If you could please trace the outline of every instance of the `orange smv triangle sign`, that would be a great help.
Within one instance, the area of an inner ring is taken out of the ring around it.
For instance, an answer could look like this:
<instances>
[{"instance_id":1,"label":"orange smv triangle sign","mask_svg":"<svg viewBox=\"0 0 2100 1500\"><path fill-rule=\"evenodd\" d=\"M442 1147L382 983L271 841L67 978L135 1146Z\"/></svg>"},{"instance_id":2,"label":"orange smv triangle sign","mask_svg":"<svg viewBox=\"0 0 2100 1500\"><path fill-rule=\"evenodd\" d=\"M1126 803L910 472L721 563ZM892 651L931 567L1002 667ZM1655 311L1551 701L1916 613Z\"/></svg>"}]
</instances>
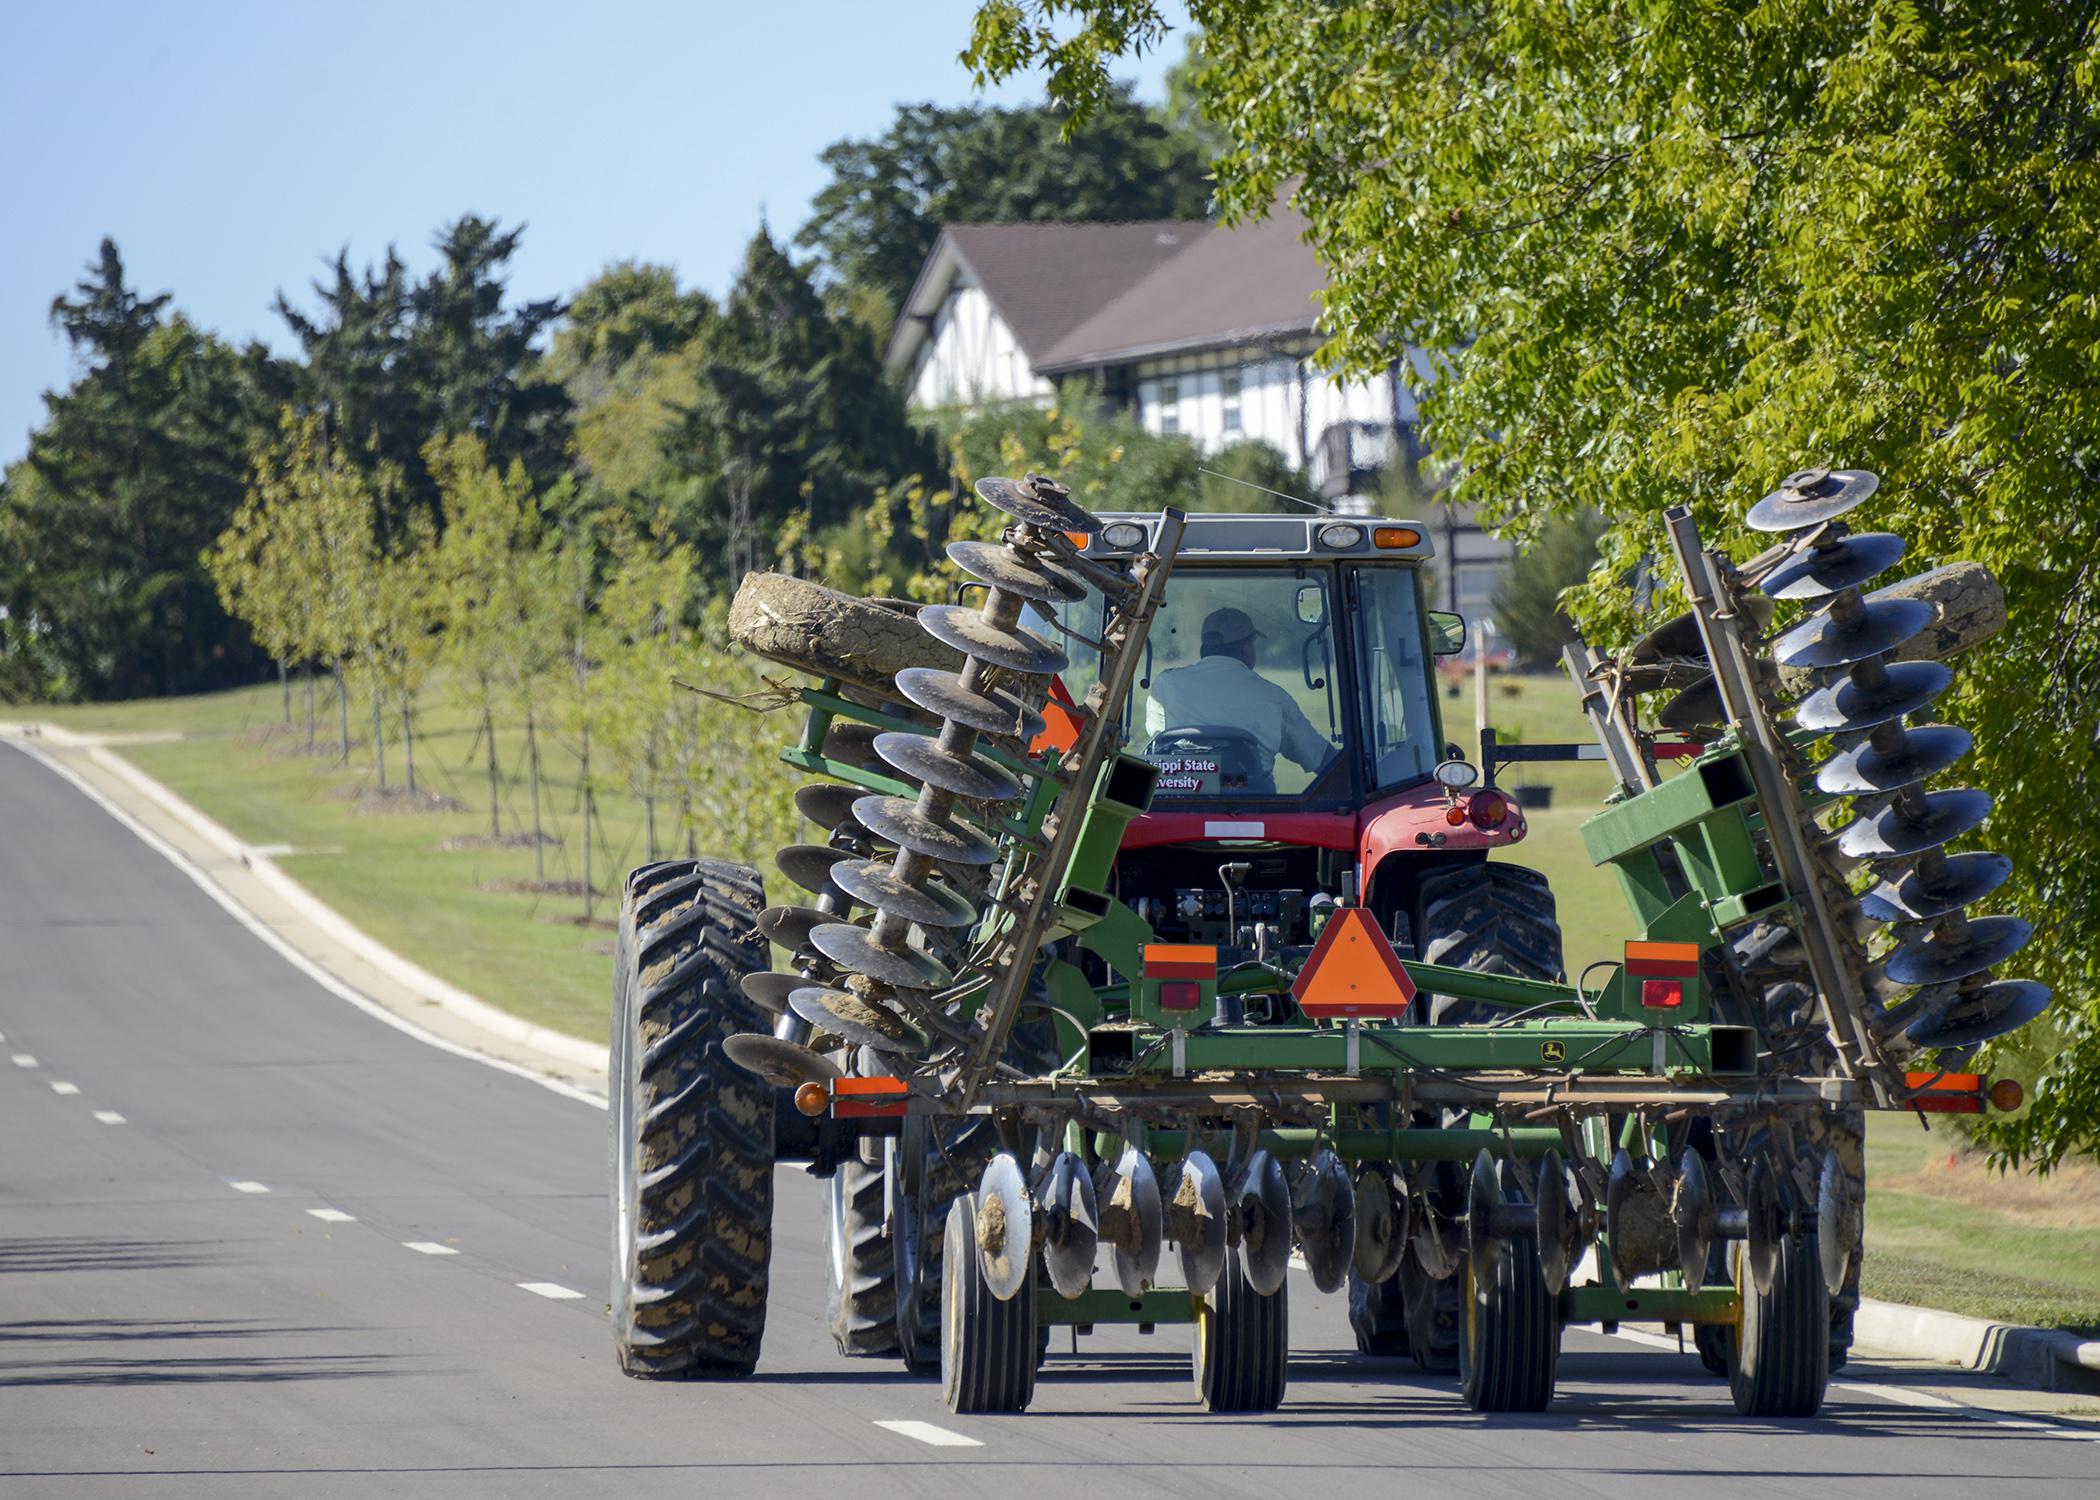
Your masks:
<instances>
[{"instance_id":1,"label":"orange smv triangle sign","mask_svg":"<svg viewBox=\"0 0 2100 1500\"><path fill-rule=\"evenodd\" d=\"M1313 1018L1403 1018L1417 989L1385 936L1363 908L1343 908L1328 921L1291 991L1302 1013Z\"/></svg>"}]
</instances>

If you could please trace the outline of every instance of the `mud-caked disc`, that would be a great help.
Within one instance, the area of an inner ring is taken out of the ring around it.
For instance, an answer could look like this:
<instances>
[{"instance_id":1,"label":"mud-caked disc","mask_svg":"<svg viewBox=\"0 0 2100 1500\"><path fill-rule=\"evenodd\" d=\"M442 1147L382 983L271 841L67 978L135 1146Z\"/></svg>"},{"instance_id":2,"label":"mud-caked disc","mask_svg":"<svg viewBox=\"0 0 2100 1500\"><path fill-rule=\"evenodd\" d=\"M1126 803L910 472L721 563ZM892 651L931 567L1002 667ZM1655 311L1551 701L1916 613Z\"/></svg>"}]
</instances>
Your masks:
<instances>
[{"instance_id":1,"label":"mud-caked disc","mask_svg":"<svg viewBox=\"0 0 2100 1500\"><path fill-rule=\"evenodd\" d=\"M919 813L913 801L902 798L863 794L853 807L854 815L880 839L944 863L977 866L989 865L996 856L996 846L989 840L952 821L939 823Z\"/></svg>"},{"instance_id":2,"label":"mud-caked disc","mask_svg":"<svg viewBox=\"0 0 2100 1500\"><path fill-rule=\"evenodd\" d=\"M848 861L832 872L840 887L858 901L885 913L899 915L925 928L950 929L971 926L977 919L977 909L967 900L932 878L915 885L899 880L891 863L876 861Z\"/></svg>"},{"instance_id":3,"label":"mud-caked disc","mask_svg":"<svg viewBox=\"0 0 2100 1500\"><path fill-rule=\"evenodd\" d=\"M1027 676L1043 676L1064 671L1069 663L1065 652L1039 635L1019 625L1003 628L987 620L980 611L957 605L928 605L919 612L919 624L936 639L960 652Z\"/></svg>"},{"instance_id":4,"label":"mud-caked disc","mask_svg":"<svg viewBox=\"0 0 2100 1500\"><path fill-rule=\"evenodd\" d=\"M1045 728L1042 716L1005 693L979 693L964 687L960 675L933 668L914 667L898 672L895 686L910 701L929 712L985 734L1032 740Z\"/></svg>"},{"instance_id":5,"label":"mud-caked disc","mask_svg":"<svg viewBox=\"0 0 2100 1500\"><path fill-rule=\"evenodd\" d=\"M1952 682L1952 670L1937 662L1889 663L1881 681L1865 685L1848 678L1823 687L1802 700L1795 712L1796 723L1819 734L1858 731L1913 714L1935 700Z\"/></svg>"},{"instance_id":6,"label":"mud-caked disc","mask_svg":"<svg viewBox=\"0 0 2100 1500\"><path fill-rule=\"evenodd\" d=\"M1098 533L1102 525L1100 520L1071 500L1067 488L1041 476L1031 475L1019 480L1002 476L991 476L978 480L974 487L978 496L994 508L1030 525L1049 530L1092 535Z\"/></svg>"},{"instance_id":7,"label":"mud-caked disc","mask_svg":"<svg viewBox=\"0 0 2100 1500\"><path fill-rule=\"evenodd\" d=\"M1215 1288L1222 1273L1229 1248L1225 1189L1221 1174L1210 1157L1202 1151L1191 1151L1182 1161L1174 1177L1175 1190L1165 1207L1165 1235L1176 1243L1180 1268L1189 1291L1203 1296Z\"/></svg>"},{"instance_id":8,"label":"mud-caked disc","mask_svg":"<svg viewBox=\"0 0 2100 1500\"><path fill-rule=\"evenodd\" d=\"M1783 666L1810 669L1846 666L1890 652L1927 628L1937 616L1937 607L1925 600L1908 598L1879 598L1862 601L1860 612L1846 619L1828 611L1814 615L1780 637L1773 647L1774 658Z\"/></svg>"},{"instance_id":9,"label":"mud-caked disc","mask_svg":"<svg viewBox=\"0 0 2100 1500\"><path fill-rule=\"evenodd\" d=\"M1084 587L1062 570L1053 572L1042 567L1034 558L1005 545L975 541L958 541L947 544L946 555L964 571L1002 591L1038 603L1051 605L1075 602L1084 597Z\"/></svg>"},{"instance_id":10,"label":"mud-caked disc","mask_svg":"<svg viewBox=\"0 0 2100 1500\"><path fill-rule=\"evenodd\" d=\"M754 1004L771 1014L778 1015L787 1011L790 997L795 990L808 986L812 981L806 976L788 973L767 972L744 975L740 982L743 993Z\"/></svg>"},{"instance_id":11,"label":"mud-caked disc","mask_svg":"<svg viewBox=\"0 0 2100 1500\"><path fill-rule=\"evenodd\" d=\"M845 991L822 986L805 986L794 991L789 998L790 1008L803 1019L854 1044L884 1053L921 1054L931 1042L921 1029L885 1006Z\"/></svg>"},{"instance_id":12,"label":"mud-caked disc","mask_svg":"<svg viewBox=\"0 0 2100 1500\"><path fill-rule=\"evenodd\" d=\"M1001 1151L985 1168L975 1199L976 1245L987 1290L999 1301L1010 1301L1023 1287L1034 1259L1033 1207L1020 1164L1011 1153ZM966 1210L969 1204L957 1204L958 1210Z\"/></svg>"},{"instance_id":13,"label":"mud-caked disc","mask_svg":"<svg viewBox=\"0 0 2100 1500\"><path fill-rule=\"evenodd\" d=\"M1838 517L1870 498L1878 490L1879 477L1867 470L1812 467L1789 473L1778 489L1762 498L1746 516L1746 523L1755 530L1781 532L1804 529Z\"/></svg>"},{"instance_id":14,"label":"mud-caked disc","mask_svg":"<svg viewBox=\"0 0 2100 1500\"><path fill-rule=\"evenodd\" d=\"M934 739L921 735L900 732L878 735L874 747L883 760L918 781L973 801L987 803L1006 802L1020 797L1019 783L1004 771L977 756L957 756L942 749Z\"/></svg>"},{"instance_id":15,"label":"mud-caked disc","mask_svg":"<svg viewBox=\"0 0 2100 1500\"><path fill-rule=\"evenodd\" d=\"M930 956L908 946L893 950L879 946L868 928L835 922L814 928L809 941L822 953L848 973L858 973L895 988L904 990L937 989L949 983L953 976L946 967Z\"/></svg>"},{"instance_id":16,"label":"mud-caked disc","mask_svg":"<svg viewBox=\"0 0 2100 1500\"><path fill-rule=\"evenodd\" d=\"M810 907L784 905L766 908L756 919L756 926L767 941L791 952L808 950L810 933L819 925L842 921L842 914L826 912Z\"/></svg>"},{"instance_id":17,"label":"mud-caked disc","mask_svg":"<svg viewBox=\"0 0 2100 1500\"><path fill-rule=\"evenodd\" d=\"M1080 1158L1070 1150L1058 1154L1041 1184L1039 1213L1043 1223L1043 1265L1054 1290L1068 1299L1077 1298L1090 1285L1099 1239L1099 1220L1094 1185Z\"/></svg>"},{"instance_id":18,"label":"mud-caked disc","mask_svg":"<svg viewBox=\"0 0 2100 1500\"><path fill-rule=\"evenodd\" d=\"M1822 545L1809 547L1778 563L1759 580L1759 588L1770 598L1785 600L1806 600L1824 597L1865 583L1897 563L1906 553L1905 539L1890 533L1853 533Z\"/></svg>"},{"instance_id":19,"label":"mud-caked disc","mask_svg":"<svg viewBox=\"0 0 2100 1500\"><path fill-rule=\"evenodd\" d=\"M1333 1293L1344 1285L1352 1264L1357 1234L1355 1190L1346 1168L1332 1151L1322 1150L1309 1161L1292 1187L1292 1216L1298 1244L1315 1287L1323 1293Z\"/></svg>"},{"instance_id":20,"label":"mud-caked disc","mask_svg":"<svg viewBox=\"0 0 2100 1500\"><path fill-rule=\"evenodd\" d=\"M722 1044L724 1053L737 1065L778 1087L794 1087L806 1082L829 1082L841 1076L840 1071L829 1059L799 1044L760 1034L742 1034L727 1038Z\"/></svg>"},{"instance_id":21,"label":"mud-caked disc","mask_svg":"<svg viewBox=\"0 0 2100 1500\"><path fill-rule=\"evenodd\" d=\"M1111 1264L1119 1286L1126 1296L1139 1297L1155 1285L1162 1251L1164 1202L1155 1171L1145 1153L1127 1146L1106 1174L1099 1186L1100 1238L1111 1246Z\"/></svg>"}]
</instances>

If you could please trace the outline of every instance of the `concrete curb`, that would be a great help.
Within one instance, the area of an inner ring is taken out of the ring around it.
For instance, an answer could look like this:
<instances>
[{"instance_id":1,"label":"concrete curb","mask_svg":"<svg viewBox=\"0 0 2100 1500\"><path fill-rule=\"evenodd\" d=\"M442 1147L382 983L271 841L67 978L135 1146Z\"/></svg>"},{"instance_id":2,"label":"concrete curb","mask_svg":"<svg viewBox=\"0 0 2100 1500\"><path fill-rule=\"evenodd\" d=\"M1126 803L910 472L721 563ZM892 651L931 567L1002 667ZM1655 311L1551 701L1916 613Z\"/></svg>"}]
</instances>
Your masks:
<instances>
[{"instance_id":1,"label":"concrete curb","mask_svg":"<svg viewBox=\"0 0 2100 1500\"><path fill-rule=\"evenodd\" d=\"M1855 1321L1855 1340L1862 1352L1885 1352L2000 1376L2022 1386L2051 1391L2100 1392L2100 1341L2061 1331L2006 1324L1903 1304L1863 1299Z\"/></svg>"},{"instance_id":2,"label":"concrete curb","mask_svg":"<svg viewBox=\"0 0 2100 1500\"><path fill-rule=\"evenodd\" d=\"M514 1057L520 1052L545 1061L559 1072L603 1078L608 1066L609 1049L523 1020L443 980L369 936L307 890L275 863L266 849L244 843L235 834L109 748L101 737L78 734L51 723L0 723L0 736L78 756L121 785L126 796L148 802L220 858L245 866L255 880L311 927L398 986L412 1006L436 1006L468 1032L505 1045L480 1049ZM386 1008L420 1021L412 1011L381 993L370 997ZM339 981L355 984L353 976L337 971ZM249 907L250 915L265 921L267 916Z\"/></svg>"}]
</instances>

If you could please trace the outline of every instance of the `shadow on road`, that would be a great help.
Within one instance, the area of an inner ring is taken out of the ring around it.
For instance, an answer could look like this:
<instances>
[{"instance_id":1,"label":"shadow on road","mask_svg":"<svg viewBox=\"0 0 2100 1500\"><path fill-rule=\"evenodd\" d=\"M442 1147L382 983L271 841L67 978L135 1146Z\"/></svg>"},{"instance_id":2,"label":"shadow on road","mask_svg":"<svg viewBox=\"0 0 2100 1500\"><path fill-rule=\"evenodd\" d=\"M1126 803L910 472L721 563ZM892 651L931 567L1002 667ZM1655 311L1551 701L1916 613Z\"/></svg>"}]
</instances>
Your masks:
<instances>
[{"instance_id":1,"label":"shadow on road","mask_svg":"<svg viewBox=\"0 0 2100 1500\"><path fill-rule=\"evenodd\" d=\"M52 1236L0 1239L0 1274L183 1269L204 1263L203 1250L211 1241L121 1240L82 1236Z\"/></svg>"}]
</instances>

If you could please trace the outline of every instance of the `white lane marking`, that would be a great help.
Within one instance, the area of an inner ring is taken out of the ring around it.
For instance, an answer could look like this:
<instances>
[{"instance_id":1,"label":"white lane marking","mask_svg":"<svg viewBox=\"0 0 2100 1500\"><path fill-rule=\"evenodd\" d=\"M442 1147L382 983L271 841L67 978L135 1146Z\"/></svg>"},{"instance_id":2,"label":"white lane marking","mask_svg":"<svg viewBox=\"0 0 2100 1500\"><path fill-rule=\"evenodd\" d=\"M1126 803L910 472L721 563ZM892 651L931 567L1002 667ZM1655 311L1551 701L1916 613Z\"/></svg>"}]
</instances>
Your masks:
<instances>
[{"instance_id":1,"label":"white lane marking","mask_svg":"<svg viewBox=\"0 0 2100 1500\"><path fill-rule=\"evenodd\" d=\"M1926 1392L1911 1390L1885 1384L1841 1382L1832 1382L1837 1389L1870 1396L1900 1405L1936 1409L1961 1409L1961 1403Z\"/></svg>"},{"instance_id":2,"label":"white lane marking","mask_svg":"<svg viewBox=\"0 0 2100 1500\"><path fill-rule=\"evenodd\" d=\"M355 1222L355 1216L335 1208L311 1208L305 1211L311 1216L323 1221L332 1223Z\"/></svg>"},{"instance_id":3,"label":"white lane marking","mask_svg":"<svg viewBox=\"0 0 2100 1500\"><path fill-rule=\"evenodd\" d=\"M980 1441L926 1422L915 1420L875 1420L873 1426L937 1447L980 1447L985 1445Z\"/></svg>"},{"instance_id":4,"label":"white lane marking","mask_svg":"<svg viewBox=\"0 0 2100 1500\"><path fill-rule=\"evenodd\" d=\"M80 1091L77 1085L70 1082L54 1081L50 1086L54 1093L63 1096L71 1096L78 1095Z\"/></svg>"},{"instance_id":5,"label":"white lane marking","mask_svg":"<svg viewBox=\"0 0 2100 1500\"><path fill-rule=\"evenodd\" d=\"M12 1061L15 1066L23 1068L34 1068L38 1066L38 1060L34 1055L23 1053L12 1054Z\"/></svg>"},{"instance_id":6,"label":"white lane marking","mask_svg":"<svg viewBox=\"0 0 2100 1500\"><path fill-rule=\"evenodd\" d=\"M421 1254L433 1256L447 1256L456 1255L460 1252L455 1248L441 1243L428 1241L403 1242L404 1247Z\"/></svg>"},{"instance_id":7,"label":"white lane marking","mask_svg":"<svg viewBox=\"0 0 2100 1500\"><path fill-rule=\"evenodd\" d=\"M515 1284L520 1288L539 1296L555 1300L581 1299L585 1294L558 1284L549 1282L528 1282Z\"/></svg>"},{"instance_id":8,"label":"white lane marking","mask_svg":"<svg viewBox=\"0 0 2100 1500\"><path fill-rule=\"evenodd\" d=\"M251 1194L267 1194L272 1190L262 1183L251 1180L228 1180L228 1185L236 1191Z\"/></svg>"},{"instance_id":9,"label":"white lane marking","mask_svg":"<svg viewBox=\"0 0 2100 1500\"><path fill-rule=\"evenodd\" d=\"M93 1115L99 1122L108 1125L116 1125L126 1123L125 1117L118 1112L107 1110L96 1110Z\"/></svg>"}]
</instances>

